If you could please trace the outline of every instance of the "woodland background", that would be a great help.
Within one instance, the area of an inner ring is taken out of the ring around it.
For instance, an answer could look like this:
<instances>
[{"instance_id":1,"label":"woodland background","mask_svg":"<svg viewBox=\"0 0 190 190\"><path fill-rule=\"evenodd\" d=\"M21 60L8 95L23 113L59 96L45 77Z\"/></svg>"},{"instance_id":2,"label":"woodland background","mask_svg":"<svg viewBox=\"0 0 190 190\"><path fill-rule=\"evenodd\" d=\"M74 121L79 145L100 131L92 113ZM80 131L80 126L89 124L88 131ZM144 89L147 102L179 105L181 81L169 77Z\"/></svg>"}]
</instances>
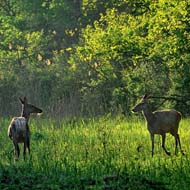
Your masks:
<instances>
[{"instance_id":1,"label":"woodland background","mask_svg":"<svg viewBox=\"0 0 190 190\"><path fill-rule=\"evenodd\" d=\"M130 114L131 107L135 104L137 100L147 92L155 96L170 97L169 102L164 99L153 99L153 109L160 108L176 108L184 114L190 113L190 32L190 0L112 0L106 1L92 0L0 0L0 7L0 116L19 115L21 108L18 97L27 96L30 102L42 108L46 115L54 117L79 116L95 116L107 114Z\"/></svg>"}]
</instances>

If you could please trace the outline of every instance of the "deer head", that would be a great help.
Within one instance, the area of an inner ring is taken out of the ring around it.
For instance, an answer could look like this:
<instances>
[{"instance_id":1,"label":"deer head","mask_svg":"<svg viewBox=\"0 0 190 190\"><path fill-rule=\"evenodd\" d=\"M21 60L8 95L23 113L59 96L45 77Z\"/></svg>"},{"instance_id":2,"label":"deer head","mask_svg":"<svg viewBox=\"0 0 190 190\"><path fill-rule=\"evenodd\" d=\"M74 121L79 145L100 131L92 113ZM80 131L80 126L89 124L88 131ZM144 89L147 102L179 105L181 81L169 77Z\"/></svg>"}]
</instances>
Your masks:
<instances>
[{"instance_id":1,"label":"deer head","mask_svg":"<svg viewBox=\"0 0 190 190\"><path fill-rule=\"evenodd\" d=\"M25 96L22 100L22 98L19 98L21 103L22 103L22 109L21 116L26 118L28 120L31 113L41 113L43 112L42 109L39 108L33 105L28 103L27 100L27 99Z\"/></svg>"},{"instance_id":2,"label":"deer head","mask_svg":"<svg viewBox=\"0 0 190 190\"><path fill-rule=\"evenodd\" d=\"M149 97L146 93L144 96L140 101L132 110L134 112L139 112L144 110L148 108L148 99L150 96Z\"/></svg>"}]
</instances>

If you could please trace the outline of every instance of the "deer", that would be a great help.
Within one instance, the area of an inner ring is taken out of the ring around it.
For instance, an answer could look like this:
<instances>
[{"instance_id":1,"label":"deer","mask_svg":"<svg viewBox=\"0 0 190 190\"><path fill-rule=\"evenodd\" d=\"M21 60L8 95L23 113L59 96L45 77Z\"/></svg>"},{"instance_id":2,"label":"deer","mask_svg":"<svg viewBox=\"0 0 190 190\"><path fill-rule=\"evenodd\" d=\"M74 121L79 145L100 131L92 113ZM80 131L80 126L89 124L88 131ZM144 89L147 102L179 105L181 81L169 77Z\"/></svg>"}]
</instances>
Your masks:
<instances>
[{"instance_id":1,"label":"deer","mask_svg":"<svg viewBox=\"0 0 190 190\"><path fill-rule=\"evenodd\" d=\"M177 155L177 149L178 145L179 145L182 155L184 155L184 153L181 147L180 137L178 133L179 124L182 117L181 113L173 109L163 110L156 111L152 112L150 108L150 106L148 100L151 97L146 94L145 94L143 98L140 101L132 110L132 112L142 112L146 121L148 131L149 131L151 139L152 145L152 158L154 154L154 135L156 134L161 135L162 139L162 147L165 152L167 155L171 155L171 153L170 152L166 150L165 145L166 133L170 133L175 139L175 155Z\"/></svg>"},{"instance_id":2,"label":"deer","mask_svg":"<svg viewBox=\"0 0 190 190\"><path fill-rule=\"evenodd\" d=\"M31 104L29 104L26 97L23 98L19 98L20 102L21 102L22 106L21 116L17 117L13 117L8 128L8 135L11 140L12 140L14 147L14 153L16 157L16 159L18 159L20 154L19 143L24 143L23 154L24 159L25 159L26 151L27 148L30 155L30 132L28 123L29 123L30 114L35 113L41 113L43 112L42 109L38 108L35 106Z\"/></svg>"}]
</instances>

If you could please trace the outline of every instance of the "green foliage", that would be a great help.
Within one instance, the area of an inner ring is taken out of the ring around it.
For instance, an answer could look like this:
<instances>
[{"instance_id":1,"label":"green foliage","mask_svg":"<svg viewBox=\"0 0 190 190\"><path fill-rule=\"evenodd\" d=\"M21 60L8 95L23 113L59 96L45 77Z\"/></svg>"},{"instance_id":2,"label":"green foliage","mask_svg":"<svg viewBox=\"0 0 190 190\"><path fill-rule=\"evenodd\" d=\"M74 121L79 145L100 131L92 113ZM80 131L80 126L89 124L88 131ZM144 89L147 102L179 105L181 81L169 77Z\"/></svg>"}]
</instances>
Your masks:
<instances>
[{"instance_id":1,"label":"green foliage","mask_svg":"<svg viewBox=\"0 0 190 190\"><path fill-rule=\"evenodd\" d=\"M77 16L74 7L75 5L77 10L77 3L70 1L42 1L14 1L11 0L7 1L2 1L0 7L1 16L0 19L0 40L0 73L1 85L0 100L2 105L1 114L6 115L18 113L17 100L19 96L27 95L31 101L37 101L48 110L49 114L54 110L54 104L63 99L68 101L68 98L64 96L67 92L72 93L71 89L73 88L72 79L70 81L70 72L66 62L69 52L66 48L76 41L76 36L77 26L70 21L72 11L74 11L76 15L73 15L73 22L77 23ZM51 102L52 107L48 106Z\"/></svg>"},{"instance_id":2,"label":"green foliage","mask_svg":"<svg viewBox=\"0 0 190 190\"><path fill-rule=\"evenodd\" d=\"M186 101L189 101L188 96L189 92L188 85L189 81L188 46L189 30L188 5L187 1L159 1L157 2L146 2L146 11L139 14L134 14L131 12L120 12L113 8L106 11L106 15L101 15L99 20L94 22L92 26L87 26L83 31L81 45L76 47L75 60L71 59L80 74L84 77L85 91L96 94L94 98L97 99L106 97L107 109L114 109L112 102L116 103L116 108L123 104L122 111L127 114L129 108L134 102L133 96L141 96L146 92L159 95L177 94L186 97ZM120 89L120 97L124 92L126 99L121 98L117 103L114 93ZM97 100L100 102L104 103L102 100ZM184 110L189 111L184 106ZM135 1L133 6L137 5ZM138 8L142 8L140 5Z\"/></svg>"},{"instance_id":3,"label":"green foliage","mask_svg":"<svg viewBox=\"0 0 190 190\"><path fill-rule=\"evenodd\" d=\"M171 102L166 102L165 106L175 108L185 113L189 112L189 86L190 82L189 49L189 20L189 1L170 1L162 0L156 1L144 0L136 1L132 0L118 1L114 0L106 1L89 0L81 1L70 0L46 1L42 0L36 1L28 1L2 0L0 7L0 59L1 99L2 107L1 114L6 106L12 109L6 111L4 115L16 113L17 107L11 106L19 95L26 95L33 100L41 103L50 115L56 111L55 115L62 116L62 109L65 105L66 115L94 115L110 113L116 114L121 113L128 114L137 98L147 92L152 94L169 96L174 94L182 97L187 104L182 105Z\"/></svg>"}]
</instances>

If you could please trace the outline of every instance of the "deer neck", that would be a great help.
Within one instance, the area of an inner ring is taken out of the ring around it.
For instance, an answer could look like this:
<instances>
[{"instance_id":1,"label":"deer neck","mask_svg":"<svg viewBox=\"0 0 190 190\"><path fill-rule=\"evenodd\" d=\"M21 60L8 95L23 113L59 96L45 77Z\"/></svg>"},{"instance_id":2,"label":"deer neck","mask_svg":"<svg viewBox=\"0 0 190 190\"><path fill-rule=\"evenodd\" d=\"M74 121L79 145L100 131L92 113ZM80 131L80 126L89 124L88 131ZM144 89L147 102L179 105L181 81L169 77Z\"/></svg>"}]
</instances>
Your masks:
<instances>
[{"instance_id":1,"label":"deer neck","mask_svg":"<svg viewBox=\"0 0 190 190\"><path fill-rule=\"evenodd\" d=\"M25 118L27 123L29 122L29 119L30 115L24 113L24 111L21 112L21 117L24 117Z\"/></svg>"},{"instance_id":2,"label":"deer neck","mask_svg":"<svg viewBox=\"0 0 190 190\"><path fill-rule=\"evenodd\" d=\"M151 112L148 108L143 110L143 114L148 124L149 124L153 123L154 119L154 114L152 112L152 110Z\"/></svg>"}]
</instances>

